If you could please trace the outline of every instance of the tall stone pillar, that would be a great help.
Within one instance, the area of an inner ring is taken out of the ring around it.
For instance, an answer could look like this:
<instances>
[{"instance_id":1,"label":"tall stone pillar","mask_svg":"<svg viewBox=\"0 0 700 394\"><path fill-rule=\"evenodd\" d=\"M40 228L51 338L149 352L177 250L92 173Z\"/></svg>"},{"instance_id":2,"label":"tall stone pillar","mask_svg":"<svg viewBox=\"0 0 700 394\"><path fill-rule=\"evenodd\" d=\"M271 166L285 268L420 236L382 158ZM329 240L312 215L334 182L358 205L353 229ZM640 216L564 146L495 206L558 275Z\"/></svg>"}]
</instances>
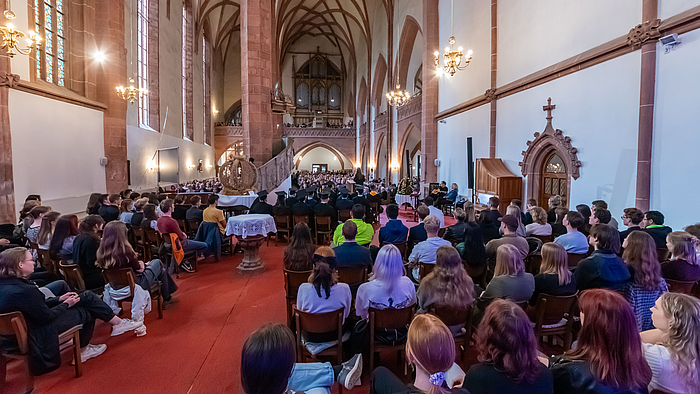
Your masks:
<instances>
[{"instance_id":1,"label":"tall stone pillar","mask_svg":"<svg viewBox=\"0 0 700 394\"><path fill-rule=\"evenodd\" d=\"M434 160L437 159L437 136L438 130L436 117L438 110L438 78L435 73L434 58L434 52L439 50L439 15L438 10L439 0L423 0L423 29L424 39L422 80L423 78L422 104L421 157L422 155L421 178L422 184L421 189L426 196L428 183L437 181L437 168L434 164Z\"/></svg>"},{"instance_id":2,"label":"tall stone pillar","mask_svg":"<svg viewBox=\"0 0 700 394\"><path fill-rule=\"evenodd\" d=\"M127 170L127 145L126 120L127 102L116 95L115 87L127 84L127 54L125 44L125 15L124 0L97 0L95 10L96 40L99 47L109 54L109 61L103 63L97 73L97 94L98 100L106 104L107 108L103 113L104 135L104 151L108 162L105 167L106 183L106 193L113 193L120 192L128 187Z\"/></svg>"},{"instance_id":3,"label":"tall stone pillar","mask_svg":"<svg viewBox=\"0 0 700 394\"><path fill-rule=\"evenodd\" d=\"M10 62L9 58L3 53L0 57L0 223L16 223L14 190L12 149L8 99L10 87L15 87L19 80L19 76L11 74ZM5 12L5 2L0 5L0 12Z\"/></svg>"},{"instance_id":4,"label":"tall stone pillar","mask_svg":"<svg viewBox=\"0 0 700 394\"><path fill-rule=\"evenodd\" d=\"M271 106L271 93L273 88L272 41L272 0L246 0L241 2L241 76L242 112L245 144L251 157L255 159L256 165L260 166L273 157L273 116Z\"/></svg>"}]
</instances>

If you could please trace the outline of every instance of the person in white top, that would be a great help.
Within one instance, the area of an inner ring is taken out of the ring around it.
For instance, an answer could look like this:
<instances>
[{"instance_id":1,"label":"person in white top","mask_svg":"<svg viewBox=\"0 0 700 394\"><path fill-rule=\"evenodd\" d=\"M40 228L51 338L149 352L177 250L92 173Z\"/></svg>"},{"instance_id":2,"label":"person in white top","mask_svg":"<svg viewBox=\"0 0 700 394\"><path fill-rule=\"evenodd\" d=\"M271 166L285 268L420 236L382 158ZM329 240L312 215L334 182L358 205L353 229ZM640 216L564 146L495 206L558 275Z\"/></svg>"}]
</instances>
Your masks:
<instances>
[{"instance_id":1,"label":"person in white top","mask_svg":"<svg viewBox=\"0 0 700 394\"><path fill-rule=\"evenodd\" d=\"M533 219L533 223L529 224L525 227L526 232L526 236L537 235L541 235L545 236L552 235L552 229L551 224L547 223L547 213L542 207L536 206L530 209L530 213Z\"/></svg>"},{"instance_id":2,"label":"person in white top","mask_svg":"<svg viewBox=\"0 0 700 394\"><path fill-rule=\"evenodd\" d=\"M648 387L649 391L658 390L669 393L696 393L700 385L700 301L696 298L684 294L667 292L662 295L651 309L653 325L657 328L640 333L645 358L652 371L652 378Z\"/></svg>"},{"instance_id":3,"label":"person in white top","mask_svg":"<svg viewBox=\"0 0 700 394\"><path fill-rule=\"evenodd\" d=\"M368 319L370 307L377 309L386 309L391 308L400 309L416 304L415 286L408 277L404 276L403 263L400 251L395 245L387 244L380 249L377 256L370 281L359 286L357 293L355 305L357 316L363 319Z\"/></svg>"},{"instance_id":4,"label":"person in white top","mask_svg":"<svg viewBox=\"0 0 700 394\"><path fill-rule=\"evenodd\" d=\"M298 290L296 306L300 311L311 313L322 313L336 311L340 309L344 309L343 320L348 317L352 303L352 296L348 284L344 283L338 283L338 276L337 272L333 270L325 259L315 261L313 270L308 282L301 285ZM317 249L315 254L325 258L330 257L334 257L334 253L332 249L326 246Z\"/></svg>"},{"instance_id":5,"label":"person in white top","mask_svg":"<svg viewBox=\"0 0 700 394\"><path fill-rule=\"evenodd\" d=\"M432 205L435 203L433 198L429 196L424 199L424 204L429 207L430 215L432 215L439 219L440 224L440 228L444 228L445 226L445 220L444 215L441 210Z\"/></svg>"}]
</instances>

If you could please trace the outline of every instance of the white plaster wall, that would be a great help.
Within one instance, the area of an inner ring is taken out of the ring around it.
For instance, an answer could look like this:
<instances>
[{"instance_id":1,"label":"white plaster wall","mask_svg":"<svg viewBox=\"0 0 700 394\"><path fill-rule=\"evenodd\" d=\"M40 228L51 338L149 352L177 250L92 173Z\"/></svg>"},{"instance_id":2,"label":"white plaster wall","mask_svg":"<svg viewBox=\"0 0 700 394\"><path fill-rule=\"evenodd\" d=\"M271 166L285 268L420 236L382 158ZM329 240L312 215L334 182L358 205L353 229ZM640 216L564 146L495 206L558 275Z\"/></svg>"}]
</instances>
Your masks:
<instances>
[{"instance_id":1,"label":"white plaster wall","mask_svg":"<svg viewBox=\"0 0 700 394\"><path fill-rule=\"evenodd\" d=\"M595 0L579 1L539 0L535 2L526 0L503 0L498 2L498 85L501 86L611 40L628 34L629 30L641 22L641 14L642 0ZM484 20L488 20L487 14L480 14ZM441 22L446 14L441 12ZM482 54L478 52L474 56Z\"/></svg>"},{"instance_id":2,"label":"white plaster wall","mask_svg":"<svg viewBox=\"0 0 700 394\"><path fill-rule=\"evenodd\" d=\"M380 54L385 58L388 68L390 61L387 54L388 46L388 27L386 13L382 2L376 1L374 4L374 10L370 12L370 18L372 38L372 58L371 62L372 72L372 79L367 83L371 84L369 94L371 102L373 102L375 90L374 84L377 64ZM383 98L375 110L377 115L387 110L387 103ZM379 87L382 99L387 91L387 78L385 77L383 84ZM400 35L400 31L393 34Z\"/></svg>"},{"instance_id":3,"label":"white plaster wall","mask_svg":"<svg viewBox=\"0 0 700 394\"><path fill-rule=\"evenodd\" d=\"M23 92L13 89L9 89L9 110L11 129L14 185L15 191L16 211L20 210L27 194L41 194L43 203L62 213L75 213L84 211L89 195L94 192L105 192L106 184L104 167L99 163L104 154L103 119L102 112Z\"/></svg>"},{"instance_id":4,"label":"white plaster wall","mask_svg":"<svg viewBox=\"0 0 700 394\"><path fill-rule=\"evenodd\" d=\"M484 105L449 118L443 123L438 123L438 158L441 162L438 168L438 181L446 181L448 185L454 182L458 184L460 195L469 195L468 188L468 181L466 141L467 137L473 137L473 159L488 157L489 153L489 122L490 110L488 105ZM433 165L433 163L423 163L423 165Z\"/></svg>"},{"instance_id":5,"label":"white plaster wall","mask_svg":"<svg viewBox=\"0 0 700 394\"><path fill-rule=\"evenodd\" d=\"M700 6L700 0L659 0L658 13L659 18L662 20L690 9L694 7Z\"/></svg>"},{"instance_id":6,"label":"white plaster wall","mask_svg":"<svg viewBox=\"0 0 700 394\"><path fill-rule=\"evenodd\" d=\"M336 156L329 150L325 148L319 147L311 150L302 157L298 170L301 171L305 170L312 171L312 164L328 164L328 171L340 170L341 166ZM351 163L346 163L346 169L351 168Z\"/></svg>"},{"instance_id":7,"label":"white plaster wall","mask_svg":"<svg viewBox=\"0 0 700 394\"><path fill-rule=\"evenodd\" d=\"M526 141L534 139L533 132L542 132L546 126L545 113L542 108L549 96L557 107L553 112L553 126L563 131L564 135L570 136L572 145L578 149L578 158L582 163L579 180L572 181L570 207L583 203L587 204L596 199L606 200L614 217L619 217L625 207L634 206L635 194L640 68L640 52L636 51L618 58L502 99L498 100L497 127L497 146L496 157L500 157L514 174L522 175L519 163L522 159L521 152L527 149ZM524 180L524 191L528 181Z\"/></svg>"},{"instance_id":8,"label":"white plaster wall","mask_svg":"<svg viewBox=\"0 0 700 394\"><path fill-rule=\"evenodd\" d=\"M490 86L490 52L490 1L455 1L455 28L454 32L456 39L454 50L462 46L465 54L469 50L473 50L473 59L466 70L459 71L453 76L443 75L439 77L439 92L438 111L444 110L483 94ZM451 14L451 3L447 1L441 1L439 7L440 29L440 64L444 67L444 52L451 34L450 22ZM430 69L435 69L434 64L426 65Z\"/></svg>"},{"instance_id":9,"label":"white plaster wall","mask_svg":"<svg viewBox=\"0 0 700 394\"><path fill-rule=\"evenodd\" d=\"M696 173L698 166L697 150L700 145L700 112L697 107L700 100L700 76L696 66L700 61L700 31L696 30L682 35L682 44L669 54L663 54L663 50L659 44L657 50L657 70L653 149L652 154L652 181L651 208L664 212L666 224L677 230L700 221L700 208L695 199L700 193L700 184Z\"/></svg>"}]
</instances>

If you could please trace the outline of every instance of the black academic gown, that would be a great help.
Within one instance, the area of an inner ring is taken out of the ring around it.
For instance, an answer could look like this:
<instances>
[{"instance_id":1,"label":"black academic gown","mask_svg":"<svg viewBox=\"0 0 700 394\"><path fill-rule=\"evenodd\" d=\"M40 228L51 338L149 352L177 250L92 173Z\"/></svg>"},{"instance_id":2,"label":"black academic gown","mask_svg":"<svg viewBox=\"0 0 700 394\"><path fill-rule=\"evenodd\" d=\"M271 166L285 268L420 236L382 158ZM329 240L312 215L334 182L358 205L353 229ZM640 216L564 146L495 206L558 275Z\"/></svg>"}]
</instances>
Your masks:
<instances>
[{"instance_id":1,"label":"black academic gown","mask_svg":"<svg viewBox=\"0 0 700 394\"><path fill-rule=\"evenodd\" d=\"M251 209L248 213L255 214L264 214L273 215L273 206L269 204L266 202L261 201L253 207Z\"/></svg>"},{"instance_id":2,"label":"black academic gown","mask_svg":"<svg viewBox=\"0 0 700 394\"><path fill-rule=\"evenodd\" d=\"M331 228L334 230L338 223L337 212L330 204L321 202L321 203L317 204L313 209L315 216L331 216Z\"/></svg>"}]
</instances>

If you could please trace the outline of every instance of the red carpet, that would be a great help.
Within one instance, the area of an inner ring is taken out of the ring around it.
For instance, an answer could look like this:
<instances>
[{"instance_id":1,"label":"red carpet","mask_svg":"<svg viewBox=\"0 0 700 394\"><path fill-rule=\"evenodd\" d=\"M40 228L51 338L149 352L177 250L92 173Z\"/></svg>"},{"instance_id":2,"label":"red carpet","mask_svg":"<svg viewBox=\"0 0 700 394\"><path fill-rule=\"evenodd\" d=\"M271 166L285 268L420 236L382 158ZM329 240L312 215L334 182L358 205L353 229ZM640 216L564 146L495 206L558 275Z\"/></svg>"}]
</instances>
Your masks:
<instances>
[{"instance_id":1,"label":"red carpet","mask_svg":"<svg viewBox=\"0 0 700 394\"><path fill-rule=\"evenodd\" d=\"M286 322L284 286L282 272L282 256L285 243L275 247L273 240L268 248L264 244L259 252L267 268L262 274L247 277L239 275L235 269L242 259L242 254L224 258L220 263L206 262L200 264L198 273L181 275L177 282L179 289L174 296L178 301L164 312L164 318L159 320L155 311L146 316L147 335L138 339L130 333L112 339L108 324L98 321L92 343L105 343L109 347L104 354L85 363L83 377L75 379L74 368L68 365L70 354L64 352L64 364L56 371L36 378L36 393L76 394L115 393L242 393L239 374L241 346L250 333L267 322ZM24 383L21 364L13 360L8 366L8 385L4 393L12 394L21 392ZM401 217L409 227L415 224L412 211L401 209ZM368 378L364 377L363 386L353 389L351 393L367 393ZM453 224L454 219L446 218L447 225ZM387 219L382 214L382 224Z\"/></svg>"}]
</instances>

